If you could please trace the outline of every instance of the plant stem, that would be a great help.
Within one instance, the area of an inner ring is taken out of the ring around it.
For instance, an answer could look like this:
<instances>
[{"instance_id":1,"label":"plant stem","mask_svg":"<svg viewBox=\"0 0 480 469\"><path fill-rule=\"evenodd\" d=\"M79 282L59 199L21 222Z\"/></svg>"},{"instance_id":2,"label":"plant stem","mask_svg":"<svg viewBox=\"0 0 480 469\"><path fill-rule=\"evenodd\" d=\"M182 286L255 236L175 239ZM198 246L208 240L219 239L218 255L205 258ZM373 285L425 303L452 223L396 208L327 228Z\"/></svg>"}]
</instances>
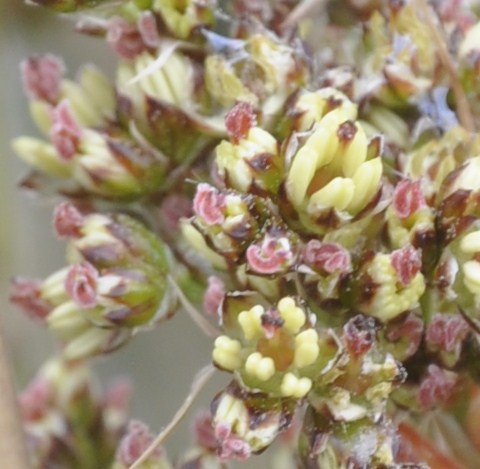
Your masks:
<instances>
[{"instance_id":1,"label":"plant stem","mask_svg":"<svg viewBox=\"0 0 480 469\"><path fill-rule=\"evenodd\" d=\"M30 466L28 461L23 430L20 422L15 391L12 383L7 354L4 339L3 331L0 326L0 427L0 459L2 462L2 467L16 469L29 469Z\"/></svg>"}]
</instances>

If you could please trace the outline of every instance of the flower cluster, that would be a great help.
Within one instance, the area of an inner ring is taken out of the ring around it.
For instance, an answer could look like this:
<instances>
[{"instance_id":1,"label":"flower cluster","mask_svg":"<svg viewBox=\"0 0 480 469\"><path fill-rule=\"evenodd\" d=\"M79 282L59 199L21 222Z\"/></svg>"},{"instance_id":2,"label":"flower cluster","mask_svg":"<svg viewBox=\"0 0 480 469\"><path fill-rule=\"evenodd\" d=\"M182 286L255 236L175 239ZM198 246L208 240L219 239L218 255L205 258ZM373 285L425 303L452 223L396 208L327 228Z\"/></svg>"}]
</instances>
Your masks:
<instances>
[{"instance_id":1,"label":"flower cluster","mask_svg":"<svg viewBox=\"0 0 480 469\"><path fill-rule=\"evenodd\" d=\"M63 62L49 55L27 59L21 67L32 116L44 138L19 137L13 149L36 170L24 184L42 193L47 188L68 200L55 209L54 225L58 235L68 240L67 266L42 281L15 279L11 299L36 319L47 324L64 345L60 353L67 368L87 356L114 351L134 333L170 317L181 305L212 339L212 365L232 376L231 382L213 398L209 414L202 414L196 424L196 444L172 465L163 449L149 448L155 441L145 425L134 420L108 453L113 468L227 467L230 459L244 460L271 447L284 459L305 468L416 468L477 467L480 456L478 433L480 333L480 149L479 24L476 2L435 0L313 2L309 1L134 0L116 3L76 0L35 0L58 11L73 12L101 3L98 22L87 18L77 29L105 39L119 60L114 84L91 66L83 68L76 82L65 79ZM49 440L42 437L34 453L53 464ZM41 424L57 425L55 416Z\"/></svg>"}]
</instances>

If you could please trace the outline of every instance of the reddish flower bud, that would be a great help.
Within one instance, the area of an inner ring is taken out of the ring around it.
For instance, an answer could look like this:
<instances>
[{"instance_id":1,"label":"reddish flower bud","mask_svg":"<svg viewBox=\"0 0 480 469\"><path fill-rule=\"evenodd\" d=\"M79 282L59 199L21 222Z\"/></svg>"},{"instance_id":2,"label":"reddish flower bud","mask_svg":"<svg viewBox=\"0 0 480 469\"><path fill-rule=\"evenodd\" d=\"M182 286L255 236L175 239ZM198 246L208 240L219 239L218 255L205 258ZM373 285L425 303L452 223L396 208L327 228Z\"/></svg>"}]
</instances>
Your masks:
<instances>
[{"instance_id":1,"label":"reddish flower bud","mask_svg":"<svg viewBox=\"0 0 480 469\"><path fill-rule=\"evenodd\" d=\"M145 45L141 35L135 26L131 24L123 18L117 16L110 19L107 28L106 41L112 46L114 50L121 58L128 59L132 59L145 50Z\"/></svg>"},{"instance_id":2,"label":"reddish flower bud","mask_svg":"<svg viewBox=\"0 0 480 469\"><path fill-rule=\"evenodd\" d=\"M348 321L343 328L343 338L348 350L353 356L357 356L365 354L373 345L375 341L375 322L373 318L360 315L357 315Z\"/></svg>"},{"instance_id":3,"label":"reddish flower bud","mask_svg":"<svg viewBox=\"0 0 480 469\"><path fill-rule=\"evenodd\" d=\"M84 221L84 217L78 209L72 204L67 202L63 202L56 207L54 212L53 221L54 228L58 236L62 238L76 238L81 236L81 231Z\"/></svg>"},{"instance_id":4,"label":"reddish flower bud","mask_svg":"<svg viewBox=\"0 0 480 469\"><path fill-rule=\"evenodd\" d=\"M225 123L229 137L231 138L234 143L238 143L239 141L247 136L249 130L256 125L256 117L253 106L247 102L238 102L227 114L225 118Z\"/></svg>"},{"instance_id":5,"label":"reddish flower bud","mask_svg":"<svg viewBox=\"0 0 480 469\"><path fill-rule=\"evenodd\" d=\"M291 265L294 257L290 241L286 237L274 238L267 234L262 241L261 245L250 245L247 250L246 253L247 260L250 267L253 271L262 274L275 274L283 271Z\"/></svg>"},{"instance_id":6,"label":"reddish flower bud","mask_svg":"<svg viewBox=\"0 0 480 469\"><path fill-rule=\"evenodd\" d=\"M423 322L420 318L413 314L409 314L402 322L400 325L396 324L392 330L388 332L387 337L390 341L395 342L404 339L408 344L405 354L408 357L412 356L417 351L421 341L424 327L423 326Z\"/></svg>"},{"instance_id":7,"label":"reddish flower bud","mask_svg":"<svg viewBox=\"0 0 480 469\"><path fill-rule=\"evenodd\" d=\"M19 406L23 423L36 421L40 419L47 413L51 396L51 389L47 380L42 377L38 377L19 395Z\"/></svg>"},{"instance_id":8,"label":"reddish flower bud","mask_svg":"<svg viewBox=\"0 0 480 469\"><path fill-rule=\"evenodd\" d=\"M421 183L420 180L413 182L409 180L402 180L396 185L393 195L392 205L396 213L401 219L405 219L409 217L421 208L426 204L421 187Z\"/></svg>"},{"instance_id":9,"label":"reddish flower bud","mask_svg":"<svg viewBox=\"0 0 480 469\"><path fill-rule=\"evenodd\" d=\"M391 255L391 263L395 270L400 283L404 286L409 285L412 280L420 270L422 265L421 261L421 257L418 250L416 250L413 246L409 245L400 249L393 251Z\"/></svg>"},{"instance_id":10,"label":"reddish flower bud","mask_svg":"<svg viewBox=\"0 0 480 469\"><path fill-rule=\"evenodd\" d=\"M167 196L166 196L161 205L160 212L163 222L169 231L174 231L178 229L181 218L189 218L193 215L191 200L181 194L172 194Z\"/></svg>"},{"instance_id":11,"label":"reddish flower bud","mask_svg":"<svg viewBox=\"0 0 480 469\"><path fill-rule=\"evenodd\" d=\"M131 398L132 394L132 382L128 379L120 379L111 385L106 391L103 400L105 406L110 409L115 409L122 412L126 412L128 411Z\"/></svg>"},{"instance_id":12,"label":"reddish flower bud","mask_svg":"<svg viewBox=\"0 0 480 469\"><path fill-rule=\"evenodd\" d=\"M96 306L97 302L97 297L96 286L99 273L93 265L87 262L83 262L83 263L72 266L69 271L65 280L65 288L67 292L78 305L84 308L88 308Z\"/></svg>"},{"instance_id":13,"label":"reddish flower bud","mask_svg":"<svg viewBox=\"0 0 480 469\"><path fill-rule=\"evenodd\" d=\"M146 425L139 421L131 421L128 427L127 433L122 440L117 451L117 456L118 461L127 467L129 467L141 456L154 440L154 436L151 434ZM152 456L153 457L158 458L162 457L162 452L161 448L156 448Z\"/></svg>"},{"instance_id":14,"label":"reddish flower bud","mask_svg":"<svg viewBox=\"0 0 480 469\"><path fill-rule=\"evenodd\" d=\"M248 459L251 455L251 449L249 444L244 440L232 433L230 424L225 422L219 422L215 427L215 435L219 444L218 453L219 458L224 461L234 459L242 461Z\"/></svg>"},{"instance_id":15,"label":"reddish flower bud","mask_svg":"<svg viewBox=\"0 0 480 469\"><path fill-rule=\"evenodd\" d=\"M62 76L65 70L63 62L59 59L51 55L32 57L23 62L21 66L22 77L25 90L29 97L35 99L43 100L55 105L60 95L60 87Z\"/></svg>"},{"instance_id":16,"label":"reddish flower bud","mask_svg":"<svg viewBox=\"0 0 480 469\"><path fill-rule=\"evenodd\" d=\"M225 198L223 194L219 194L218 190L207 184L203 183L198 185L193 204L195 214L200 217L209 225L221 224L224 221L225 217L222 211L225 207Z\"/></svg>"},{"instance_id":17,"label":"reddish flower bud","mask_svg":"<svg viewBox=\"0 0 480 469\"><path fill-rule=\"evenodd\" d=\"M10 301L14 304L22 308L27 314L33 318L43 320L52 309L52 305L41 297L41 293L40 289L42 282L38 280L34 280L21 278L15 278L12 282L13 289L10 296Z\"/></svg>"},{"instance_id":18,"label":"reddish flower bud","mask_svg":"<svg viewBox=\"0 0 480 469\"><path fill-rule=\"evenodd\" d=\"M316 270L322 271L330 274L335 272L346 273L351 271L351 262L350 253L341 245L334 243L326 243L316 240L310 240L304 248L303 255L304 262L309 266Z\"/></svg>"},{"instance_id":19,"label":"reddish flower bud","mask_svg":"<svg viewBox=\"0 0 480 469\"><path fill-rule=\"evenodd\" d=\"M205 292L203 299L203 307L206 312L211 315L216 315L218 311L220 305L223 300L225 293L225 285L223 281L219 278L215 276L210 276L208 279L208 286Z\"/></svg>"},{"instance_id":20,"label":"reddish flower bud","mask_svg":"<svg viewBox=\"0 0 480 469\"><path fill-rule=\"evenodd\" d=\"M77 153L82 133L82 129L76 121L70 108L68 101L63 101L53 110L53 124L50 130L50 137L54 146L61 158L67 161L71 159Z\"/></svg>"},{"instance_id":21,"label":"reddish flower bud","mask_svg":"<svg viewBox=\"0 0 480 469\"><path fill-rule=\"evenodd\" d=\"M464 340L469 333L470 329L466 321L460 315L435 314L427 328L426 333L426 339L428 343L448 352L453 352L456 346Z\"/></svg>"},{"instance_id":22,"label":"reddish flower bud","mask_svg":"<svg viewBox=\"0 0 480 469\"><path fill-rule=\"evenodd\" d=\"M160 42L160 38L157 27L156 20L154 14L150 11L144 11L140 16L137 23L138 30L141 37L145 45L149 47L155 48L159 46Z\"/></svg>"},{"instance_id":23,"label":"reddish flower bud","mask_svg":"<svg viewBox=\"0 0 480 469\"><path fill-rule=\"evenodd\" d=\"M453 393L457 380L457 376L455 373L444 370L434 364L428 365L427 375L421 382L417 397L420 403L425 409L429 409L442 403L448 399Z\"/></svg>"},{"instance_id":24,"label":"reddish flower bud","mask_svg":"<svg viewBox=\"0 0 480 469\"><path fill-rule=\"evenodd\" d=\"M194 428L195 438L198 445L209 450L213 450L217 448L217 440L215 435L214 430L212 419L210 412L206 411L200 413L196 416L194 424Z\"/></svg>"}]
</instances>

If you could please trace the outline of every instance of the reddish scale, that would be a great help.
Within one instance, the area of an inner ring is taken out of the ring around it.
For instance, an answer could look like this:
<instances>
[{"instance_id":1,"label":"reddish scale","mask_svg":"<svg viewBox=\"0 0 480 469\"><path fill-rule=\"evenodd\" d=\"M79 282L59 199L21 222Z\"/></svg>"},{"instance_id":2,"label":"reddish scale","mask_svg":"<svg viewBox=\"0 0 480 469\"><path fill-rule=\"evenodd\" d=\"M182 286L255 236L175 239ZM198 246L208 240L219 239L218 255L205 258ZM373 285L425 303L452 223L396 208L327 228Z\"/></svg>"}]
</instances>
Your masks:
<instances>
[{"instance_id":1,"label":"reddish scale","mask_svg":"<svg viewBox=\"0 0 480 469\"><path fill-rule=\"evenodd\" d=\"M175 193L166 196L162 203L160 210L160 214L163 222L168 231L175 231L179 228L180 220L183 218L189 218L193 215L192 204L191 200L182 194Z\"/></svg>"},{"instance_id":2,"label":"reddish scale","mask_svg":"<svg viewBox=\"0 0 480 469\"><path fill-rule=\"evenodd\" d=\"M421 261L421 257L418 250L416 250L413 246L409 245L391 252L391 263L396 272L399 282L404 286L408 286L413 279L420 270L422 265Z\"/></svg>"},{"instance_id":3,"label":"reddish scale","mask_svg":"<svg viewBox=\"0 0 480 469\"><path fill-rule=\"evenodd\" d=\"M225 219L223 212L226 207L224 195L219 193L215 188L207 184L203 183L197 186L197 190L194 198L193 205L194 213L205 221L209 225L221 224Z\"/></svg>"},{"instance_id":4,"label":"reddish scale","mask_svg":"<svg viewBox=\"0 0 480 469\"><path fill-rule=\"evenodd\" d=\"M294 338L281 329L277 329L276 333L272 337L259 339L257 343L257 350L262 356L271 358L274 362L276 370L281 372L286 370L293 363L294 355Z\"/></svg>"},{"instance_id":5,"label":"reddish scale","mask_svg":"<svg viewBox=\"0 0 480 469\"><path fill-rule=\"evenodd\" d=\"M453 393L457 380L457 376L451 372L446 372L434 364L430 364L427 370L427 374L422 381L419 388L417 397L419 402L424 409L429 409L439 405L446 401Z\"/></svg>"},{"instance_id":6,"label":"reddish scale","mask_svg":"<svg viewBox=\"0 0 480 469\"><path fill-rule=\"evenodd\" d=\"M426 205L426 202L421 187L421 182L417 181L413 182L409 180L402 180L396 186L393 194L392 205L399 218L404 219L408 218L420 209Z\"/></svg>"},{"instance_id":7,"label":"reddish scale","mask_svg":"<svg viewBox=\"0 0 480 469\"><path fill-rule=\"evenodd\" d=\"M149 431L144 423L137 421L131 421L128 427L127 433L120 443L117 453L117 457L118 461L127 467L130 467L141 456L154 440L154 436ZM162 452L161 448L156 448L149 460L153 460L162 456Z\"/></svg>"},{"instance_id":8,"label":"reddish scale","mask_svg":"<svg viewBox=\"0 0 480 469\"><path fill-rule=\"evenodd\" d=\"M341 143L346 144L350 142L354 137L358 130L356 126L352 121L348 120L341 124L339 126L336 133L338 138Z\"/></svg>"},{"instance_id":9,"label":"reddish scale","mask_svg":"<svg viewBox=\"0 0 480 469\"><path fill-rule=\"evenodd\" d=\"M122 412L126 414L128 412L133 390L132 382L128 379L119 379L109 386L104 395L103 400L104 406L109 409L114 409L117 411Z\"/></svg>"},{"instance_id":10,"label":"reddish scale","mask_svg":"<svg viewBox=\"0 0 480 469\"><path fill-rule=\"evenodd\" d=\"M140 16L137 22L138 31L145 45L149 47L156 48L160 45L160 38L157 27L155 15L150 11L144 11Z\"/></svg>"},{"instance_id":11,"label":"reddish scale","mask_svg":"<svg viewBox=\"0 0 480 469\"><path fill-rule=\"evenodd\" d=\"M47 301L41 298L41 292L40 288L42 282L38 280L25 279L21 278L15 278L12 283L13 288L10 297L10 301L14 304L22 308L27 314L33 318L43 320L52 309L52 305Z\"/></svg>"},{"instance_id":12,"label":"reddish scale","mask_svg":"<svg viewBox=\"0 0 480 469\"><path fill-rule=\"evenodd\" d=\"M257 121L253 106L247 102L238 102L227 114L225 118L225 123L229 137L234 143L238 143L239 141L247 136L249 130L256 125Z\"/></svg>"},{"instance_id":13,"label":"reddish scale","mask_svg":"<svg viewBox=\"0 0 480 469\"><path fill-rule=\"evenodd\" d=\"M330 274L336 272L346 273L351 271L351 260L349 252L339 244L333 243L326 243L316 240L310 240L305 247L303 253L303 258L306 264L316 270Z\"/></svg>"},{"instance_id":14,"label":"reddish scale","mask_svg":"<svg viewBox=\"0 0 480 469\"><path fill-rule=\"evenodd\" d=\"M276 238L272 238L267 235L260 246L256 244L249 246L246 252L247 261L251 269L256 272L262 274L274 274L283 271L289 265L293 255L290 249L286 249Z\"/></svg>"},{"instance_id":15,"label":"reddish scale","mask_svg":"<svg viewBox=\"0 0 480 469\"><path fill-rule=\"evenodd\" d=\"M135 26L131 24L123 18L117 16L110 19L107 28L106 40L113 48L116 53L123 59L131 60L146 49L142 36Z\"/></svg>"},{"instance_id":16,"label":"reddish scale","mask_svg":"<svg viewBox=\"0 0 480 469\"><path fill-rule=\"evenodd\" d=\"M431 344L440 348L448 352L453 352L457 344L461 343L467 336L470 330L470 329L467 323L462 317L457 315L435 314L433 317L431 322L428 326L426 333L426 341Z\"/></svg>"},{"instance_id":17,"label":"reddish scale","mask_svg":"<svg viewBox=\"0 0 480 469\"><path fill-rule=\"evenodd\" d=\"M208 285L203 298L203 307L206 312L211 315L217 315L218 311L225 295L225 285L223 281L219 278L215 276L210 276L208 279Z\"/></svg>"},{"instance_id":18,"label":"reddish scale","mask_svg":"<svg viewBox=\"0 0 480 469\"><path fill-rule=\"evenodd\" d=\"M77 238L81 236L81 230L83 226L85 218L81 212L73 205L67 202L63 202L56 207L54 211L53 222L54 228L58 236L62 238Z\"/></svg>"},{"instance_id":19,"label":"reddish scale","mask_svg":"<svg viewBox=\"0 0 480 469\"><path fill-rule=\"evenodd\" d=\"M40 377L35 379L18 397L20 411L23 422L34 422L43 418L48 411L50 405L51 393L51 389L49 383L44 378Z\"/></svg>"},{"instance_id":20,"label":"reddish scale","mask_svg":"<svg viewBox=\"0 0 480 469\"><path fill-rule=\"evenodd\" d=\"M413 314L409 314L401 323L392 325L392 329L387 334L388 340L395 342L401 340L405 340L408 344L406 351L406 356L409 357L413 355L417 351L421 341L424 328L424 323L420 318Z\"/></svg>"},{"instance_id":21,"label":"reddish scale","mask_svg":"<svg viewBox=\"0 0 480 469\"><path fill-rule=\"evenodd\" d=\"M82 129L76 121L69 104L68 101L63 101L53 110L53 124L50 130L50 137L53 144L59 155L63 160L68 161L74 157L78 150L82 133Z\"/></svg>"},{"instance_id":22,"label":"reddish scale","mask_svg":"<svg viewBox=\"0 0 480 469\"><path fill-rule=\"evenodd\" d=\"M375 322L373 318L357 315L348 321L343 328L343 340L350 354L354 356L361 356L370 350L374 344L375 340Z\"/></svg>"},{"instance_id":23,"label":"reddish scale","mask_svg":"<svg viewBox=\"0 0 480 469\"><path fill-rule=\"evenodd\" d=\"M248 443L233 433L230 424L226 422L219 422L215 427L215 435L217 439L218 446L217 453L220 460L225 461L235 459L243 461L249 458L251 454L251 449Z\"/></svg>"},{"instance_id":24,"label":"reddish scale","mask_svg":"<svg viewBox=\"0 0 480 469\"><path fill-rule=\"evenodd\" d=\"M96 286L99 274L95 267L91 264L87 262L83 262L83 263L72 266L67 274L65 281L65 288L67 292L77 305L83 308L88 308L96 306L97 302L97 297Z\"/></svg>"},{"instance_id":25,"label":"reddish scale","mask_svg":"<svg viewBox=\"0 0 480 469\"><path fill-rule=\"evenodd\" d=\"M30 98L45 101L53 105L58 101L60 95L61 81L65 68L63 62L59 59L51 55L32 57L21 63L21 69L23 82L26 93Z\"/></svg>"},{"instance_id":26,"label":"reddish scale","mask_svg":"<svg viewBox=\"0 0 480 469\"><path fill-rule=\"evenodd\" d=\"M214 430L211 413L207 411L203 411L195 417L194 425L194 429L195 439L198 445L204 448L209 450L213 450L217 448L217 441Z\"/></svg>"}]
</instances>

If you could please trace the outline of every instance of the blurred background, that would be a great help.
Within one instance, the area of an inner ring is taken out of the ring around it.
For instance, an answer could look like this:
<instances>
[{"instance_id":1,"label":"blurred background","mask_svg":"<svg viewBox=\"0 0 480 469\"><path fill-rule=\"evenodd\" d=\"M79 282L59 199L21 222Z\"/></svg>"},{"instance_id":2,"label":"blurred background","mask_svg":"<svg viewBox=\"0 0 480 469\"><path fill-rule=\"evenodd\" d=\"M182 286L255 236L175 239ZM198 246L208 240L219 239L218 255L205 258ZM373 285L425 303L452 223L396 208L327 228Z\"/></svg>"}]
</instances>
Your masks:
<instances>
[{"instance_id":1,"label":"blurred background","mask_svg":"<svg viewBox=\"0 0 480 469\"><path fill-rule=\"evenodd\" d=\"M20 135L39 135L30 120L20 78L19 63L24 57L48 52L63 58L68 68L68 76L73 77L80 65L86 62L93 62L112 77L114 66L112 53L102 41L84 37L74 32L74 22L68 17L61 18L39 8L24 5L21 0L0 0L0 188L0 282L1 326L7 341L13 377L18 390L22 390L45 360L55 352L55 344L47 331L33 323L8 301L10 279L15 276L42 278L64 265L64 243L55 239L51 223L52 208L58 200L40 200L18 189L17 184L29 169L12 152L9 141ZM119 376L129 376L135 387L132 416L145 421L155 433L168 422L187 395L194 373L210 361L211 344L180 311L174 318L155 330L137 336L125 347L112 355L94 360L94 367L101 382L106 383ZM189 424L183 423L166 445L172 458L190 443ZM207 406L217 391L227 382L228 377L217 375L200 396L200 405ZM192 411L186 419L191 422Z\"/></svg>"}]
</instances>

